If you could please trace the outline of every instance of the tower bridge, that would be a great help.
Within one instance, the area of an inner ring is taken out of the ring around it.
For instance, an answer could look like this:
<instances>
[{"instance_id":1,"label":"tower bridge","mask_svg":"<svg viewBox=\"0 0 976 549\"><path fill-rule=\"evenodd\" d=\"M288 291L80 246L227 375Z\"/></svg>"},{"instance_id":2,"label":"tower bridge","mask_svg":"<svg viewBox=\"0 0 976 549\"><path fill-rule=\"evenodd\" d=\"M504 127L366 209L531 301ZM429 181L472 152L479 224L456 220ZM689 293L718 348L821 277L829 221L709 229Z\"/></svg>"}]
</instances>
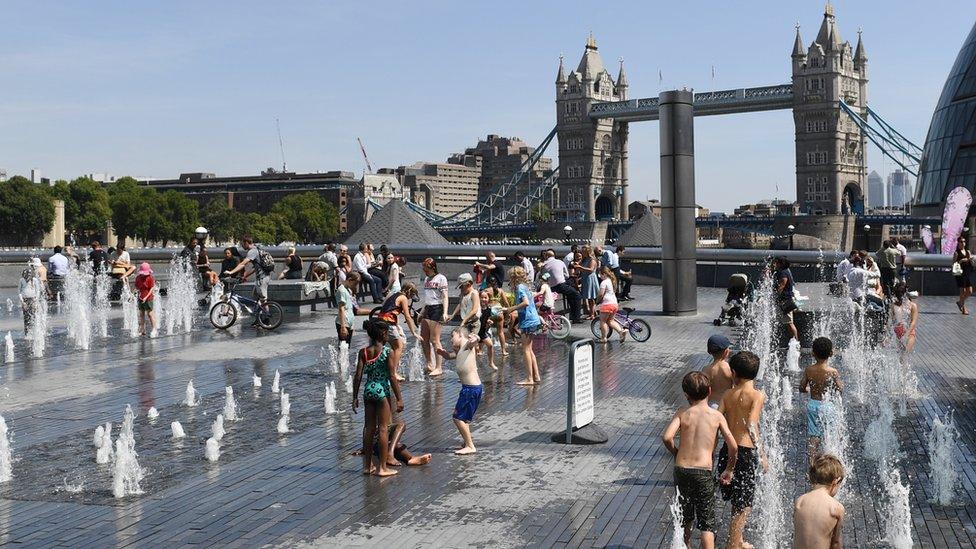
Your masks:
<instances>
[{"instance_id":1,"label":"tower bridge","mask_svg":"<svg viewBox=\"0 0 976 549\"><path fill-rule=\"evenodd\" d=\"M471 206L449 218L414 205L410 205L436 227L450 232L488 234L531 225L529 212L550 190L555 198L553 219L568 222L612 221L618 225L628 222L629 186L629 123L662 120L662 97L629 98L629 81L622 60L615 78L605 66L593 35L589 36L576 70L568 70L561 56L555 81L556 125L532 155L510 180L497 186ZM690 104L678 110L689 118L791 109L793 113L796 162L796 196L803 214L863 214L867 196L867 143L871 143L909 173L917 174L920 149L868 107L868 59L860 31L855 46L843 40L831 3L826 4L817 36L805 47L798 24L791 53L791 83L723 90L689 93ZM558 165L550 177L527 186L529 172L554 140L558 145ZM679 131L661 121L662 143L685 131L693 149L693 122L675 119L683 127ZM674 188L662 188L662 198L669 196L694 197L694 189L681 188L689 183L670 181ZM754 219L743 226L752 231L758 226ZM693 154L689 168L693 188ZM690 159L676 159L676 167ZM662 186L670 175L662 173Z\"/></svg>"}]
</instances>

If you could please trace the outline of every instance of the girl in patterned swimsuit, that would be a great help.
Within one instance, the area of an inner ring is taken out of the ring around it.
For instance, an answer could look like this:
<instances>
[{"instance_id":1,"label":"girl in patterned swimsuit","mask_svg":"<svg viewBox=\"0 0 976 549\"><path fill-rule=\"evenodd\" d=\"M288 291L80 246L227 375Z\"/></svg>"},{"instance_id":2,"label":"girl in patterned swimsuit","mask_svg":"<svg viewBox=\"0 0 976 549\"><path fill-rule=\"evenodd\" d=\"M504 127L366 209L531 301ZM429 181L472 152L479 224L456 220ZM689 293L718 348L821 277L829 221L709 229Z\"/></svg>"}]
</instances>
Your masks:
<instances>
[{"instance_id":1,"label":"girl in patterned swimsuit","mask_svg":"<svg viewBox=\"0 0 976 549\"><path fill-rule=\"evenodd\" d=\"M387 465L389 449L388 435L392 414L388 397L392 394L396 400L397 412L401 412L403 407L399 384L394 370L399 360L400 350L391 348L387 343L390 324L381 320L372 320L364 322L364 327L370 339L370 344L359 351L353 391L353 408L354 414L359 406L359 390L365 372L366 378L363 393L365 416L363 435L363 474L374 474L378 476L390 476L398 473ZM378 464L374 467L372 460L373 441L377 439L380 454Z\"/></svg>"}]
</instances>

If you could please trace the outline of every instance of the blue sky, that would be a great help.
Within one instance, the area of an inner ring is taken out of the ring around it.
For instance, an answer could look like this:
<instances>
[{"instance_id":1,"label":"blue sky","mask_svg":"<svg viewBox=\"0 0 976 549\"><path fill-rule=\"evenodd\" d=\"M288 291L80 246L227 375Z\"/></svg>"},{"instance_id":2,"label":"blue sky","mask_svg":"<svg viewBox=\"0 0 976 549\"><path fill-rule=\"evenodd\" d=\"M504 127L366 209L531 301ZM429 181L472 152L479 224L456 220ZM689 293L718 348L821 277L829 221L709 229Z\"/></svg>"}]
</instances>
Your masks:
<instances>
[{"instance_id":1,"label":"blue sky","mask_svg":"<svg viewBox=\"0 0 976 549\"><path fill-rule=\"evenodd\" d=\"M815 36L824 12L821 1L677 2L345 2L280 1L57 2L30 0L4 2L4 38L0 43L0 166L11 175L39 167L46 177L67 178L92 171L169 178L183 172L208 171L223 175L254 174L269 166L281 167L274 118L280 118L288 169L302 171L348 170L362 173L363 164L355 137L363 138L374 167L393 167L419 160L441 161L489 133L521 136L534 145L554 126L554 79L560 52L574 68L592 30L608 68L624 57L634 98L658 95L660 69L666 88L720 89L789 82L794 25L798 21L806 45ZM834 1L842 37L854 44L861 27L869 59L869 104L920 145L947 72L973 22L972 0L889 1ZM715 210L730 210L737 204L775 196L794 199L793 123L790 111L703 118L696 122L697 202ZM654 122L631 125L631 198L659 197L658 128ZM871 149L868 167L885 173L894 167Z\"/></svg>"}]
</instances>

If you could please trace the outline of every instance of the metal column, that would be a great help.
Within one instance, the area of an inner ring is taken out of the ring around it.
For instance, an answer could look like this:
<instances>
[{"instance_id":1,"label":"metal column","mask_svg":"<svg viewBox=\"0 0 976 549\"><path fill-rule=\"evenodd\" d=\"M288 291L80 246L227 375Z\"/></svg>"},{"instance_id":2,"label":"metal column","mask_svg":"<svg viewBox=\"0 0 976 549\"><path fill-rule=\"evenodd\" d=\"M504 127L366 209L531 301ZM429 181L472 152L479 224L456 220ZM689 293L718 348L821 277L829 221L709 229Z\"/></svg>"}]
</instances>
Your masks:
<instances>
[{"instance_id":1,"label":"metal column","mask_svg":"<svg viewBox=\"0 0 976 549\"><path fill-rule=\"evenodd\" d=\"M663 91L659 96L659 108L661 184L662 252L662 285L664 313L672 316L697 315L697 303L695 201L693 114L693 91Z\"/></svg>"}]
</instances>

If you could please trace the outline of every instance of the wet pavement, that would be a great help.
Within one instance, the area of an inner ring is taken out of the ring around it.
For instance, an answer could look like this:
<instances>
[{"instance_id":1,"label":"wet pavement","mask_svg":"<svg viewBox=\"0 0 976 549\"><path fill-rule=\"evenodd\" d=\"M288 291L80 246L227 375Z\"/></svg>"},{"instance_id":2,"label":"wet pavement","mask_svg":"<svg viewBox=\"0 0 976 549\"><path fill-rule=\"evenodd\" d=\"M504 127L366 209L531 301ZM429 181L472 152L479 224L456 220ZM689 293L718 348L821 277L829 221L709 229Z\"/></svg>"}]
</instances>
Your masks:
<instances>
[{"instance_id":1,"label":"wet pavement","mask_svg":"<svg viewBox=\"0 0 976 549\"><path fill-rule=\"evenodd\" d=\"M686 318L660 317L660 288L640 287L636 305L655 331L649 342L598 346L595 372L596 422L610 437L604 446L567 446L549 441L565 424L567 343L542 340L535 343L544 382L533 389L513 385L524 374L516 348L497 374L481 368L486 393L471 428L479 453L461 458L451 452L459 438L450 418L459 388L458 378L404 383L406 442L413 451L434 453L433 462L386 479L361 476L361 459L349 455L361 442L362 414L351 415L349 397L320 350L336 341L331 313L318 313L268 334L238 324L227 332L214 331L200 314L193 333L134 340L120 334L119 311L114 311L108 339L96 340L91 351L76 351L66 339L63 322L52 316L53 335L45 359L28 359L18 316L0 307L0 334L11 330L17 342L15 361L0 368L0 409L12 431L15 479L0 486L0 542L44 546L217 545L224 546L295 545L427 547L508 546L671 546L672 459L658 439L674 409L681 404L680 375L705 364L704 341L714 331L733 332L710 324L725 297L721 290L700 289L700 315ZM916 543L925 546L971 546L976 541L974 469L976 374L970 343L974 319L959 315L950 298L923 298L915 363L921 393L894 423L911 492L912 531ZM110 420L117 431L126 403L136 411L136 451L146 472L142 495L117 500L111 496L109 467L95 464L94 427ZM957 504L946 508L931 503L926 444L930 423L952 409L962 434L958 447L962 461ZM857 488L849 503L845 546L875 546L885 534L871 471L857 469L848 481ZM203 443L228 387L233 385L243 420L227 423L218 463L203 460ZM786 420L796 435L786 457L794 476L786 488L797 495L804 490L805 432L801 405ZM270 388L275 370L280 370L282 388L291 394L291 434L275 432L280 403ZM323 399L327 382L336 380L338 414L324 414ZM191 409L182 404L190 379L205 400ZM170 438L170 422L180 420L188 436L180 442ZM719 541L724 544L729 509L723 508ZM574 336L589 337L588 325L573 328ZM155 423L145 417L150 406L161 412ZM357 332L352 351L364 344L364 334ZM252 388L254 374L262 376L263 388Z\"/></svg>"}]
</instances>

